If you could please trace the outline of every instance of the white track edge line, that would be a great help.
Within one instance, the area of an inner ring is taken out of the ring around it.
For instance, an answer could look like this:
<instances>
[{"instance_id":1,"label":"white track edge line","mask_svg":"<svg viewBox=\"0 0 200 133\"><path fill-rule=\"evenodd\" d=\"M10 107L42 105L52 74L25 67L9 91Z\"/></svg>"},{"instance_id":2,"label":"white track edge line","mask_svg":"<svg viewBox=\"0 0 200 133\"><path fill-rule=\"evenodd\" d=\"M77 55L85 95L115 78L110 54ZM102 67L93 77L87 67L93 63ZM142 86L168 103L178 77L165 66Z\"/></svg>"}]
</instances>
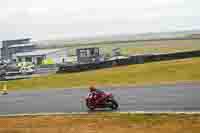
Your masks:
<instances>
[{"instance_id":1,"label":"white track edge line","mask_svg":"<svg viewBox=\"0 0 200 133\"><path fill-rule=\"evenodd\" d=\"M46 116L61 115L79 115L90 114L101 113L99 114L104 113L111 113L118 114L116 113L123 114L182 114L189 115L196 114L200 114L200 112L182 112L166 111L157 111L153 112L145 111L118 111L114 112L73 112L69 113L63 112L56 112L50 113L46 112L45 114L45 112L39 113L30 113L14 114L10 114L0 115L0 117L12 117L27 116Z\"/></svg>"}]
</instances>

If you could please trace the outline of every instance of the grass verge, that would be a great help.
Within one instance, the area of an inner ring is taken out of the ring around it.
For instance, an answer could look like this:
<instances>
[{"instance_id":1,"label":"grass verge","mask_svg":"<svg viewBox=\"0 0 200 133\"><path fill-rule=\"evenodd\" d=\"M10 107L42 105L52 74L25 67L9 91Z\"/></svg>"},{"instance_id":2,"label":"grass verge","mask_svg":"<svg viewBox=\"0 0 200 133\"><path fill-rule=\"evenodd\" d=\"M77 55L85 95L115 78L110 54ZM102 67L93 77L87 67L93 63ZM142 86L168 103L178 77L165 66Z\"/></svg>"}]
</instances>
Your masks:
<instances>
[{"instance_id":1,"label":"grass verge","mask_svg":"<svg viewBox=\"0 0 200 133\"><path fill-rule=\"evenodd\" d=\"M168 61L156 62L143 64L124 66L117 67L98 70L89 71L77 73L73 73L57 74L29 79L21 80L9 81L8 86L9 90L31 89L59 88L75 87L86 86L93 84L101 86L109 86L118 85L122 86L133 85L141 85L158 84L167 82L192 81L200 81L200 70L199 72L200 64L200 58L191 58L187 59Z\"/></svg>"},{"instance_id":2,"label":"grass verge","mask_svg":"<svg viewBox=\"0 0 200 133\"><path fill-rule=\"evenodd\" d=\"M98 114L78 115L53 116L30 116L24 117L0 117L0 133L42 133L40 132L56 133L109 133L113 132L118 133L133 133L131 132L140 133L170 133L199 133L200 129L200 115L196 115L174 114L119 114L106 113L102 114Z\"/></svg>"}]
</instances>

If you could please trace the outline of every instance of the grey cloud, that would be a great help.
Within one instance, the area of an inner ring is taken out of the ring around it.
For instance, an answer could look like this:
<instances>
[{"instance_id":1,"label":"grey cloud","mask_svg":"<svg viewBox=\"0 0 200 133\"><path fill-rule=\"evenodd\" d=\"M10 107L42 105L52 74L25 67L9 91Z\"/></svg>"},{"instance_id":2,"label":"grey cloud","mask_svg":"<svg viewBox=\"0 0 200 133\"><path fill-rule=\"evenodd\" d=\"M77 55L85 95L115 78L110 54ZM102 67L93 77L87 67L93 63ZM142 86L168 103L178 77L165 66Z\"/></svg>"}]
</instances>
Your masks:
<instances>
[{"instance_id":1,"label":"grey cloud","mask_svg":"<svg viewBox=\"0 0 200 133\"><path fill-rule=\"evenodd\" d=\"M62 0L58 1L36 0L22 0L18 1L8 0L6 1L0 1L0 11L5 13L0 15L0 40L5 39L10 39L20 37L32 37L36 39L41 39L80 36L92 36L98 34L132 33L165 31L170 30L177 30L195 28L199 28L200 20L200 16L199 14L200 10L198 6L200 2L193 0L188 1L182 0L168 0L157 0L149 0L150 2L143 0L139 0L142 2L131 2L131 0L124 1L120 0L114 4L114 0L107 2L104 0L96 2L95 0L86 0L79 3L75 0L71 1ZM146 3L145 6L142 1Z\"/></svg>"}]
</instances>

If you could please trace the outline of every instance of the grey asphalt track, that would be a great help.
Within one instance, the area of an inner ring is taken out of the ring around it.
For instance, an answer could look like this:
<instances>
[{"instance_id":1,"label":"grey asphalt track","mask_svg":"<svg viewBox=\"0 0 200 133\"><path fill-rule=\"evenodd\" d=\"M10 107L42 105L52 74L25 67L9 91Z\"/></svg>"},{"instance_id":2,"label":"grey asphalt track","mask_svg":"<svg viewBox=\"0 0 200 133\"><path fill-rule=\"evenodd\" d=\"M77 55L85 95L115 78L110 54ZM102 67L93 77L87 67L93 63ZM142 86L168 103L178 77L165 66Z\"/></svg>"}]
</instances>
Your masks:
<instances>
[{"instance_id":1,"label":"grey asphalt track","mask_svg":"<svg viewBox=\"0 0 200 133\"><path fill-rule=\"evenodd\" d=\"M108 92L112 92L115 96L120 106L120 111L157 111L155 112L162 111L160 112L166 111L170 111L174 112L179 111L188 112L192 111L193 112L200 112L200 84L193 84L184 84L168 85L160 86L138 87L134 87L114 88L110 89L100 88ZM64 112L68 113L75 112L88 112L87 108L85 107L84 98L88 93L88 89L54 89L52 90L28 91L15 91L11 92L7 95L0 95L0 115L32 113L43 113L47 112L51 113L58 112Z\"/></svg>"}]
</instances>

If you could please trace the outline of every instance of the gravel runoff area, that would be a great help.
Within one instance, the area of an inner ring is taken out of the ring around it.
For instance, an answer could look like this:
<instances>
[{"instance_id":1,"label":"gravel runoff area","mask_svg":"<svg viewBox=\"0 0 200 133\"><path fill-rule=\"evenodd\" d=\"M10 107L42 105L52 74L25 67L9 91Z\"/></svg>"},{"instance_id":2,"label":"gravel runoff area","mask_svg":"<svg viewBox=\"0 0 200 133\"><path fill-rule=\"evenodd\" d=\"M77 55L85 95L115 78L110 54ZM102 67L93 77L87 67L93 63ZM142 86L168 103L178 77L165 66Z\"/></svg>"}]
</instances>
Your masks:
<instances>
[{"instance_id":1,"label":"gravel runoff area","mask_svg":"<svg viewBox=\"0 0 200 133\"><path fill-rule=\"evenodd\" d=\"M88 114L61 115L54 115L34 116L0 117L0 133L42 133L46 132L51 133L109 133L113 132L118 133L134 133L132 132L139 133L199 133L200 129L200 114L164 114L166 113L158 114L138 114L122 113L124 114L116 113L90 113Z\"/></svg>"}]
</instances>

